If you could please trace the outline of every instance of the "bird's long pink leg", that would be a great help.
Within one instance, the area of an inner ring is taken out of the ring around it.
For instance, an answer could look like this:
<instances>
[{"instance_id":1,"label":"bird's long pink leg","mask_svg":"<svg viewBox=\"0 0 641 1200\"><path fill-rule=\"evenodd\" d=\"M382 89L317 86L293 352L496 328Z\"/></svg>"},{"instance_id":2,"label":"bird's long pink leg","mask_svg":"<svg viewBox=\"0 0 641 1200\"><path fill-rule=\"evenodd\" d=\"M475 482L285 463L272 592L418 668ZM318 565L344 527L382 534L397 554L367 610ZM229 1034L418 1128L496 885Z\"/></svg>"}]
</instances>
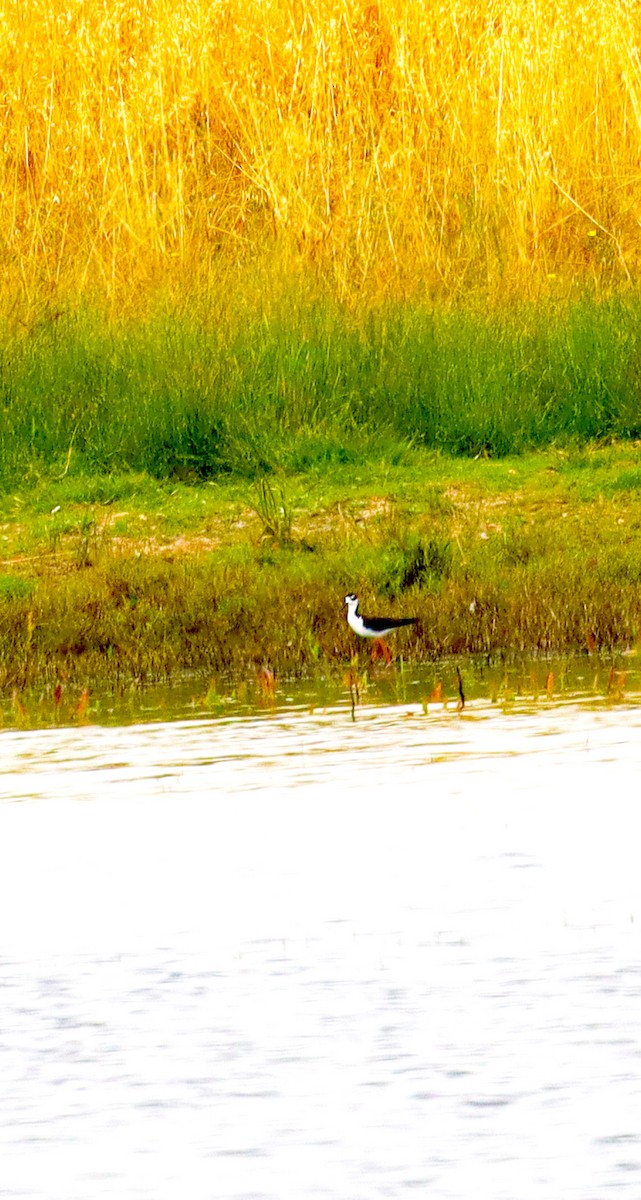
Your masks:
<instances>
[{"instance_id":1,"label":"bird's long pink leg","mask_svg":"<svg viewBox=\"0 0 641 1200\"><path fill-rule=\"evenodd\" d=\"M372 652L372 660L382 656L388 666L391 663L393 659L392 653L387 645L383 640L379 638L374 641Z\"/></svg>"}]
</instances>

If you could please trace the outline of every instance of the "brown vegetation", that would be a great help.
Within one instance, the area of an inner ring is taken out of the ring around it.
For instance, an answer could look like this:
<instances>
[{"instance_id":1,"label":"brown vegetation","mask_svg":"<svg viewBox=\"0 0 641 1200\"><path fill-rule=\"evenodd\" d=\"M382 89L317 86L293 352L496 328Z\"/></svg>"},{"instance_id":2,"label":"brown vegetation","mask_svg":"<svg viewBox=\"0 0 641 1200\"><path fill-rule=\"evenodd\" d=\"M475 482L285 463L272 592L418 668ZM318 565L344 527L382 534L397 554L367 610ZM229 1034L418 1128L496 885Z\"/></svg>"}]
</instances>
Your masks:
<instances>
[{"instance_id":1,"label":"brown vegetation","mask_svg":"<svg viewBox=\"0 0 641 1200\"><path fill-rule=\"evenodd\" d=\"M161 284L177 300L192 291L194 279L218 284L230 265L276 247L281 268L319 270L344 299L416 293L456 296L473 289L539 294L575 277L608 285L635 277L639 266L639 164L641 153L641 10L629 0L520 0L408 4L403 0L270 0L34 0L28 5L6 0L0 24L0 240L3 310L44 303L53 315L59 299L85 293L98 300L138 305Z\"/></svg>"}]
</instances>

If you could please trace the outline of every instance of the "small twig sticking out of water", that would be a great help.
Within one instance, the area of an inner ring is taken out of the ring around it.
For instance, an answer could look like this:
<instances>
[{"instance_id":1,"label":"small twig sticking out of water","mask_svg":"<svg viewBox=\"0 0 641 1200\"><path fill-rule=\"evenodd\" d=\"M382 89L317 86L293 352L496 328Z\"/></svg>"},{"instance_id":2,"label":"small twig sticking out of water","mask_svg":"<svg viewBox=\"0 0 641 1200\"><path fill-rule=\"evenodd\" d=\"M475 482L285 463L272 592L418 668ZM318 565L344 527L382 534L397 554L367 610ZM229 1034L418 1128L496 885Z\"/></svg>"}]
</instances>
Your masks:
<instances>
[{"instance_id":1,"label":"small twig sticking out of water","mask_svg":"<svg viewBox=\"0 0 641 1200\"><path fill-rule=\"evenodd\" d=\"M359 684L358 676L354 668L355 667L351 667L346 674L345 681L349 687L351 704L351 711L352 721L355 721L355 705L360 701Z\"/></svg>"},{"instance_id":2,"label":"small twig sticking out of water","mask_svg":"<svg viewBox=\"0 0 641 1200\"><path fill-rule=\"evenodd\" d=\"M74 710L74 718L80 723L87 723L87 710L89 699L89 690L85 687L82 691L78 702Z\"/></svg>"},{"instance_id":3,"label":"small twig sticking out of water","mask_svg":"<svg viewBox=\"0 0 641 1200\"><path fill-rule=\"evenodd\" d=\"M263 707L275 706L276 702L276 678L274 672L268 667L264 665L258 669L256 676L256 681L258 689L258 703Z\"/></svg>"},{"instance_id":4,"label":"small twig sticking out of water","mask_svg":"<svg viewBox=\"0 0 641 1200\"><path fill-rule=\"evenodd\" d=\"M613 697L618 700L622 700L624 692L627 672L618 670L611 666L609 673L608 679L607 696Z\"/></svg>"},{"instance_id":5,"label":"small twig sticking out of water","mask_svg":"<svg viewBox=\"0 0 641 1200\"><path fill-rule=\"evenodd\" d=\"M461 673L458 665L456 669L458 688L459 700L457 704L457 709L460 713L464 709L465 703L465 697Z\"/></svg>"}]
</instances>

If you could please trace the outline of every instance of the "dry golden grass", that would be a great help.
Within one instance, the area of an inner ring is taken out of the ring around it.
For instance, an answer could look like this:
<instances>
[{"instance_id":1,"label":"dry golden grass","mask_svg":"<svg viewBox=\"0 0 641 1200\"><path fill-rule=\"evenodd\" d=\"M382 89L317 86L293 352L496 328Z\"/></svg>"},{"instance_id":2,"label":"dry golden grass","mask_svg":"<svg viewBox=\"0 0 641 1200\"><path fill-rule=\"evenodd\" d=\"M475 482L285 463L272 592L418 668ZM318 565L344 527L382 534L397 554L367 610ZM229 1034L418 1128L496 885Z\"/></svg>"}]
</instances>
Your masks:
<instances>
[{"instance_id":1,"label":"dry golden grass","mask_svg":"<svg viewBox=\"0 0 641 1200\"><path fill-rule=\"evenodd\" d=\"M479 287L494 296L516 291L532 295L577 278L609 287L636 278L641 261L641 7L633 0L445 0L430 4L401 0L29 0L3 0L0 9L0 254L4 307L85 293L108 304L139 303L161 284L177 299L196 283L214 284L229 266L276 250L280 267L312 266L342 297L424 294L452 297Z\"/></svg>"}]
</instances>

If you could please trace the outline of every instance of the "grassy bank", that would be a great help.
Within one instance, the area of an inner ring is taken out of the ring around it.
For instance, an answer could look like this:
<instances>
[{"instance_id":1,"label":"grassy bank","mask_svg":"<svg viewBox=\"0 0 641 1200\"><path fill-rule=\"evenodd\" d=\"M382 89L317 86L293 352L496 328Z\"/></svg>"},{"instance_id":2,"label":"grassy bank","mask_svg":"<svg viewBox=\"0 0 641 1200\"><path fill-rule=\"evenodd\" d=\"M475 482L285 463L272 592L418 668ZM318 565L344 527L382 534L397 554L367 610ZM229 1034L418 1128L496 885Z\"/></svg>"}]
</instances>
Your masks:
<instances>
[{"instance_id":1,"label":"grassy bank","mask_svg":"<svg viewBox=\"0 0 641 1200\"><path fill-rule=\"evenodd\" d=\"M474 308L428 309L408 304L352 313L322 292L295 281L281 284L280 294L248 298L251 277L241 272L217 304L184 311L161 308L144 321L108 322L90 311L60 313L23 333L4 331L0 339L0 487L10 489L26 479L36 488L45 480L131 471L167 479L213 480L232 476L249 480L280 471L289 474L383 459L400 461L409 447L435 449L451 455L512 455L553 444L566 447L605 438L635 438L641 434L641 301L632 296L599 303L593 296L571 304L515 305L489 313Z\"/></svg>"},{"instance_id":2,"label":"grassy bank","mask_svg":"<svg viewBox=\"0 0 641 1200\"><path fill-rule=\"evenodd\" d=\"M184 483L128 474L52 481L35 496L26 487L4 497L0 591L0 684L19 689L39 683L54 689L59 682L150 680L189 669L251 677L262 665L281 674L344 671L356 646L344 620L343 595L350 589L360 594L364 607L418 615L420 627L397 635L405 661L421 661L447 654L595 650L636 645L641 627L641 458L636 447L612 446L598 450L553 451L497 461L456 459L418 449L406 451L402 463L389 461L269 479L261 485L237 480Z\"/></svg>"}]
</instances>

